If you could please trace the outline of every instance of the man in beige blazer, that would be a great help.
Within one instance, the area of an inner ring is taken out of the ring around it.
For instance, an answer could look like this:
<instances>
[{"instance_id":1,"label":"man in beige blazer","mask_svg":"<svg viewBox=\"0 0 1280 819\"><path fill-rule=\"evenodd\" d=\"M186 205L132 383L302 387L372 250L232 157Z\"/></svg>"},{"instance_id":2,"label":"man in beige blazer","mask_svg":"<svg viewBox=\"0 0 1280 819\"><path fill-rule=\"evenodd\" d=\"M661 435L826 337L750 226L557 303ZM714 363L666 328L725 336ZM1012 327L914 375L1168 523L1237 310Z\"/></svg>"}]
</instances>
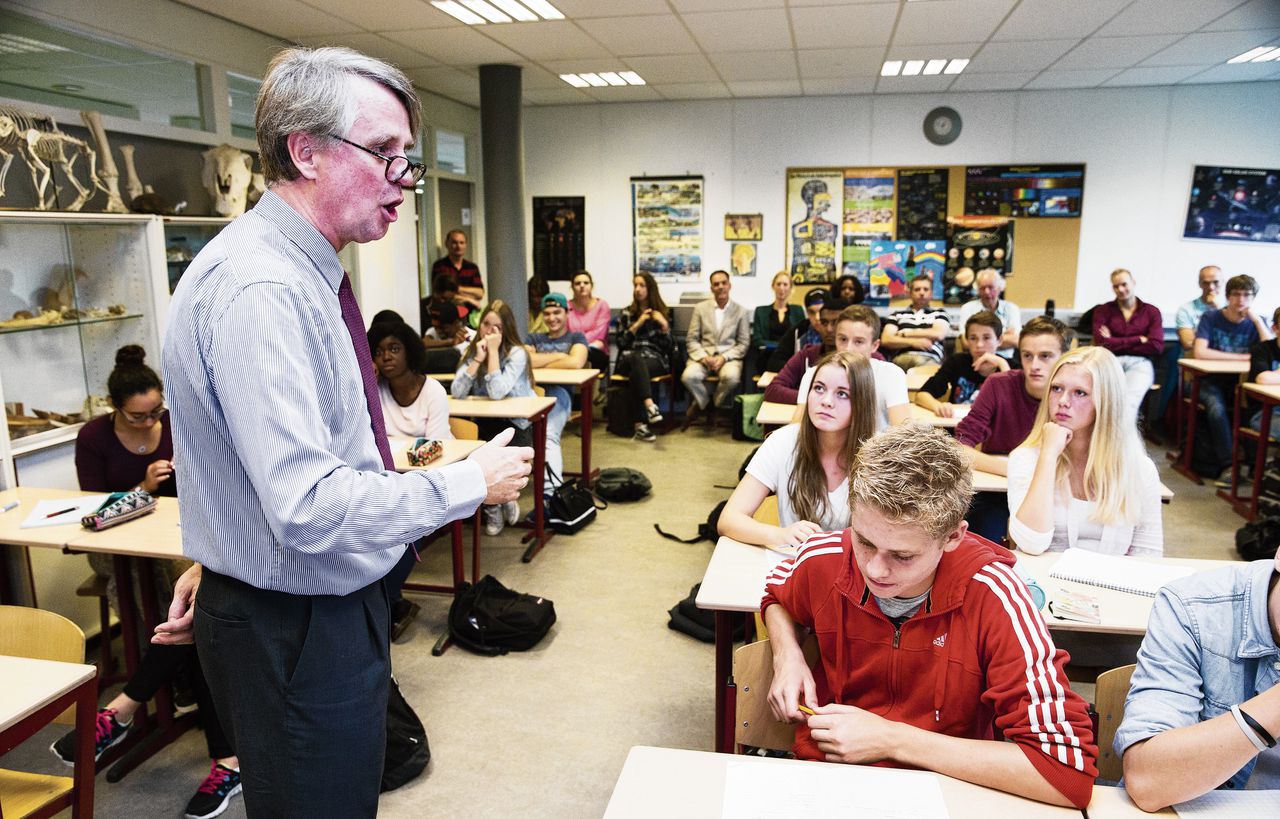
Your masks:
<instances>
[{"instance_id":1,"label":"man in beige blazer","mask_svg":"<svg viewBox=\"0 0 1280 819\"><path fill-rule=\"evenodd\" d=\"M682 374L682 382L692 397L686 415L686 428L710 402L706 380L711 375L718 376L712 408L722 405L736 390L741 380L742 362L749 344L750 332L749 314L742 306L730 300L731 282L727 272L718 269L710 277L713 298L699 303L695 308L687 335L688 362Z\"/></svg>"}]
</instances>

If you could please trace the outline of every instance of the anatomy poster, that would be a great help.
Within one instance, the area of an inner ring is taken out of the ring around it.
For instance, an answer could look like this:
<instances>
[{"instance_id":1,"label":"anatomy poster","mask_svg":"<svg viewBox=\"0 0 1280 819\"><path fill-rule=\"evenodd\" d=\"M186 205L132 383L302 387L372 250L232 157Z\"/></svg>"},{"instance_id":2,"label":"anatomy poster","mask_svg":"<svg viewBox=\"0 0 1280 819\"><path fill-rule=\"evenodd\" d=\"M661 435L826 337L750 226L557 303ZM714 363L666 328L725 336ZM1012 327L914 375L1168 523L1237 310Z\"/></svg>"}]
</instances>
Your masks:
<instances>
[{"instance_id":1,"label":"anatomy poster","mask_svg":"<svg viewBox=\"0 0 1280 819\"><path fill-rule=\"evenodd\" d=\"M702 268L703 205L703 176L662 178L636 177L631 178L633 221L634 272L648 272L660 281L684 281L700 279Z\"/></svg>"},{"instance_id":2,"label":"anatomy poster","mask_svg":"<svg viewBox=\"0 0 1280 819\"><path fill-rule=\"evenodd\" d=\"M839 170L789 170L787 177L787 223L790 234L787 246L787 268L795 283L816 283L829 282L835 279L840 245L840 200L843 178Z\"/></svg>"}]
</instances>

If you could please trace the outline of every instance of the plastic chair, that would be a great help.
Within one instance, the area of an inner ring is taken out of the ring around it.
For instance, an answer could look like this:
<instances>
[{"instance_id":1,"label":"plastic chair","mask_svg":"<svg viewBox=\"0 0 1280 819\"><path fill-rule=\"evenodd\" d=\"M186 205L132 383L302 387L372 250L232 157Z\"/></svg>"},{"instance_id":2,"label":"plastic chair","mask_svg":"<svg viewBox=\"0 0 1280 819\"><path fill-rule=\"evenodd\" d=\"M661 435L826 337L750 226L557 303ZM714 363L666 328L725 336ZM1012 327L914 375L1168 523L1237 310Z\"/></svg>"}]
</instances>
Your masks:
<instances>
[{"instance_id":1,"label":"plastic chair","mask_svg":"<svg viewBox=\"0 0 1280 819\"><path fill-rule=\"evenodd\" d=\"M479 440L479 435L478 425L475 422L461 418L449 417L449 423L450 431L455 439L464 440Z\"/></svg>"},{"instance_id":2,"label":"plastic chair","mask_svg":"<svg viewBox=\"0 0 1280 819\"><path fill-rule=\"evenodd\" d=\"M1103 672L1097 677L1095 695L1098 718L1098 729L1097 733L1098 755L1097 765L1100 779L1119 781L1123 775L1122 761L1113 750L1113 740L1124 715L1124 705L1130 685L1130 679L1137 665L1131 664Z\"/></svg>"}]
</instances>

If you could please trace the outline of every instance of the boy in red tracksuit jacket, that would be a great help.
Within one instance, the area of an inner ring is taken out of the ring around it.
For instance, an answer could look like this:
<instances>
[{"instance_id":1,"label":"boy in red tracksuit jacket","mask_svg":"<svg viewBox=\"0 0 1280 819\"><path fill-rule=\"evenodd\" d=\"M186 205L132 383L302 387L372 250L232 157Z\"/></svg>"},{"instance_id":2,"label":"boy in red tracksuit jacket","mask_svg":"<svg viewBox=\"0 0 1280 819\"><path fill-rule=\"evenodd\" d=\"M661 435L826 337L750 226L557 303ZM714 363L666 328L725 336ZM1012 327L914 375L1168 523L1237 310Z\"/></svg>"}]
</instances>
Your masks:
<instances>
[{"instance_id":1,"label":"boy in red tracksuit jacket","mask_svg":"<svg viewBox=\"0 0 1280 819\"><path fill-rule=\"evenodd\" d=\"M888 428L863 444L850 476L851 528L812 535L794 558L776 567L767 579L762 608L773 648L775 675L768 699L777 718L799 724L794 749L798 758L925 769L1044 802L1083 808L1089 803L1096 774L1097 751L1085 702L1071 690L1063 670L1068 655L1056 649L1008 550L967 532L964 516L971 497L971 466L961 446L939 430L912 425ZM819 642L820 665L811 671L804 663L796 626L814 631ZM806 718L800 703L817 713Z\"/></svg>"}]
</instances>

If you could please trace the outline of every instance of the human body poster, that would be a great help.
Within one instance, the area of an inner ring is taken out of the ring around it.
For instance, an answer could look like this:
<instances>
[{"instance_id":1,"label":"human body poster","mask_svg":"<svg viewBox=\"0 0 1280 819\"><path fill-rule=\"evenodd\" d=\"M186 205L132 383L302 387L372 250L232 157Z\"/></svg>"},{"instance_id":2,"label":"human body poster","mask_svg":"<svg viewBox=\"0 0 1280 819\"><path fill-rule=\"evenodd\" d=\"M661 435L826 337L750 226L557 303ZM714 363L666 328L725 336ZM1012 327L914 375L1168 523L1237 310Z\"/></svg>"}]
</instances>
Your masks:
<instances>
[{"instance_id":1,"label":"human body poster","mask_svg":"<svg viewBox=\"0 0 1280 819\"><path fill-rule=\"evenodd\" d=\"M703 197L703 177L633 177L631 181L633 222L634 273L647 272L659 280L675 281L699 279L702 271Z\"/></svg>"},{"instance_id":2,"label":"human body poster","mask_svg":"<svg viewBox=\"0 0 1280 819\"><path fill-rule=\"evenodd\" d=\"M787 173L787 206L789 237L787 245L787 269L795 283L814 283L829 282L835 280L840 243L840 200L843 178L841 172L828 170L816 171L793 170Z\"/></svg>"}]
</instances>

